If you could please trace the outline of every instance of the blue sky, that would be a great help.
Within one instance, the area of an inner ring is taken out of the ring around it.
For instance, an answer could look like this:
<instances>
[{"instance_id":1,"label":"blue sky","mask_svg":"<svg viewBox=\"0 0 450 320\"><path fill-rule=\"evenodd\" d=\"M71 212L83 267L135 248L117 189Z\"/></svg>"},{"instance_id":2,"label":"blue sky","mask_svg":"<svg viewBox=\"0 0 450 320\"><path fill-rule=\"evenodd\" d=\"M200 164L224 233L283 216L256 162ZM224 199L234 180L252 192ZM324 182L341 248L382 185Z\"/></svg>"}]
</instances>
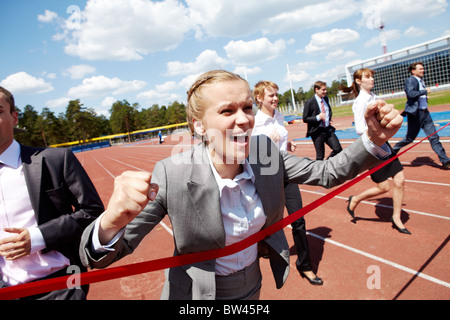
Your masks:
<instances>
[{"instance_id":1,"label":"blue sky","mask_svg":"<svg viewBox=\"0 0 450 320\"><path fill-rule=\"evenodd\" d=\"M381 55L382 51L376 26L383 20L388 51L393 51L438 38L450 33L450 16L447 0L381 0L377 1L361 0L177 0L91 0L87 1L67 0L17 0L1 2L0 27L2 31L2 49L0 53L0 85L8 89L14 94L17 106L22 109L29 103L39 112L46 106L56 113L65 112L69 99L79 99L87 107L95 109L97 113L107 115L113 102L126 99L130 103L138 102L141 108L148 108L153 104L166 105L176 100L184 103L188 87L199 74L208 70L220 68L236 72L247 78L251 86L260 80L271 80L278 84L282 93L290 88L287 68L289 64L291 82L295 90L302 86L307 91L317 79L332 83L348 63Z\"/></svg>"}]
</instances>

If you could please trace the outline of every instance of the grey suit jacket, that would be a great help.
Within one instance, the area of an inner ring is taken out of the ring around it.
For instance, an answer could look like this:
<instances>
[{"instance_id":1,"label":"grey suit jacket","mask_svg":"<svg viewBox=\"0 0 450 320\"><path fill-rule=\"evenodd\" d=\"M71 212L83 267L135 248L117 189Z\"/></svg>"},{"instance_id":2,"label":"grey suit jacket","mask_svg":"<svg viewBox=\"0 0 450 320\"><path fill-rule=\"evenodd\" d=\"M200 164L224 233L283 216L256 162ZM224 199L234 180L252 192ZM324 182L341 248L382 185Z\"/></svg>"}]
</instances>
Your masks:
<instances>
[{"instance_id":1,"label":"grey suit jacket","mask_svg":"<svg viewBox=\"0 0 450 320\"><path fill-rule=\"evenodd\" d=\"M83 263L88 267L103 268L124 256L133 252L145 235L149 232L168 214L172 223L175 245L175 255L179 255L225 247L225 233L222 221L218 186L211 171L204 144L194 146L192 150L156 163L151 181L159 184L159 190L156 200L150 203L125 229L124 235L114 246L115 251L99 256L91 251L90 234L93 226L88 227L83 235L80 253ZM289 182L319 185L329 188L355 176L360 172L375 165L378 161L365 150L363 143L359 140L336 156L327 161L313 161L307 158L299 158L287 153L280 153L265 135L252 137L249 161L255 174L255 185L262 202L267 221L264 228L283 218L284 208L284 183ZM215 299L215 260L210 260L166 270L166 279L161 299ZM289 246L282 230L264 239L269 248L269 259L277 287L281 287L287 278L289 271Z\"/></svg>"}]
</instances>

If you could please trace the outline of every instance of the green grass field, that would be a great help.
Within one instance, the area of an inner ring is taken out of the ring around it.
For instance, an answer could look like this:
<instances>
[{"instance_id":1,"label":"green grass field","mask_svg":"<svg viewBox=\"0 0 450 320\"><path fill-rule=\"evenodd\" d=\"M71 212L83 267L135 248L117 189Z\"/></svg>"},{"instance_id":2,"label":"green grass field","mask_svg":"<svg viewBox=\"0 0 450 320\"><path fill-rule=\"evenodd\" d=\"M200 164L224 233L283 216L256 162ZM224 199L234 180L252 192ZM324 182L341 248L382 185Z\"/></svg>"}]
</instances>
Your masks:
<instances>
[{"instance_id":1,"label":"green grass field","mask_svg":"<svg viewBox=\"0 0 450 320\"><path fill-rule=\"evenodd\" d=\"M433 106L448 104L450 104L450 90L445 90L447 91L434 92L429 95L429 107L431 110ZM337 107L332 107L333 114L333 118L348 116L353 116L352 107L350 103L349 105L345 105ZM394 104L396 110L403 111L406 101L406 97L401 97L403 98L387 99L385 101L391 104Z\"/></svg>"}]
</instances>

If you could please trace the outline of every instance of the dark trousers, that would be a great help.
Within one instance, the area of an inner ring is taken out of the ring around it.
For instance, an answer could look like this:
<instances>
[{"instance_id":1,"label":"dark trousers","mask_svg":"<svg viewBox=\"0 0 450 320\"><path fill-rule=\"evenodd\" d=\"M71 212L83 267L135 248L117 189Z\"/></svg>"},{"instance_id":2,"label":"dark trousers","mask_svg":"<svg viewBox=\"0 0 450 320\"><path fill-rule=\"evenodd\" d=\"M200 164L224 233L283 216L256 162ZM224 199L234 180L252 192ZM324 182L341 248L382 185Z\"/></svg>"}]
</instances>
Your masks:
<instances>
[{"instance_id":1,"label":"dark trousers","mask_svg":"<svg viewBox=\"0 0 450 320\"><path fill-rule=\"evenodd\" d=\"M417 116L408 113L406 114L408 121L408 130L405 137L396 144L393 149L397 153L400 149L414 141L419 133L420 129L424 129L423 130L428 137L431 134L433 134L429 139L432 150L439 156L439 160L443 164L450 161L445 152L444 148L439 140L438 133L434 134L436 131L433 120L428 109L423 110L419 110Z\"/></svg>"},{"instance_id":2,"label":"dark trousers","mask_svg":"<svg viewBox=\"0 0 450 320\"><path fill-rule=\"evenodd\" d=\"M312 271L309 248L306 232L305 219L302 217L292 223L292 232L295 246L297 253L297 257L296 264L298 271ZM285 205L289 215L301 209L302 207L302 201L300 192L298 184L289 183L285 187Z\"/></svg>"},{"instance_id":3,"label":"dark trousers","mask_svg":"<svg viewBox=\"0 0 450 320\"><path fill-rule=\"evenodd\" d=\"M325 153L325 142L332 150L328 158L332 157L342 151L342 148L340 143L332 128L328 127L327 128L319 127L315 132L310 135L313 141L316 152L316 160L323 160Z\"/></svg>"}]
</instances>

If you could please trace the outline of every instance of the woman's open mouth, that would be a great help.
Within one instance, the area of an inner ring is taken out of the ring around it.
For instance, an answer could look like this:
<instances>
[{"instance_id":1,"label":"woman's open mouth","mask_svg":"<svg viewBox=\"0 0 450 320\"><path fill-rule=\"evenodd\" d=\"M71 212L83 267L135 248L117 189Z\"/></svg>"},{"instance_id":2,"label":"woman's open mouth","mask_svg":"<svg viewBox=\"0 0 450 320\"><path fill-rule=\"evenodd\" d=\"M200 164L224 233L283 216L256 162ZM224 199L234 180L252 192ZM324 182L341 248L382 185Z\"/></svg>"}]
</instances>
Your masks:
<instances>
[{"instance_id":1,"label":"woman's open mouth","mask_svg":"<svg viewBox=\"0 0 450 320\"><path fill-rule=\"evenodd\" d=\"M234 134L233 133L233 138L234 142L240 144L244 144L248 143L249 139L249 135L248 132L242 132L244 133Z\"/></svg>"}]
</instances>

